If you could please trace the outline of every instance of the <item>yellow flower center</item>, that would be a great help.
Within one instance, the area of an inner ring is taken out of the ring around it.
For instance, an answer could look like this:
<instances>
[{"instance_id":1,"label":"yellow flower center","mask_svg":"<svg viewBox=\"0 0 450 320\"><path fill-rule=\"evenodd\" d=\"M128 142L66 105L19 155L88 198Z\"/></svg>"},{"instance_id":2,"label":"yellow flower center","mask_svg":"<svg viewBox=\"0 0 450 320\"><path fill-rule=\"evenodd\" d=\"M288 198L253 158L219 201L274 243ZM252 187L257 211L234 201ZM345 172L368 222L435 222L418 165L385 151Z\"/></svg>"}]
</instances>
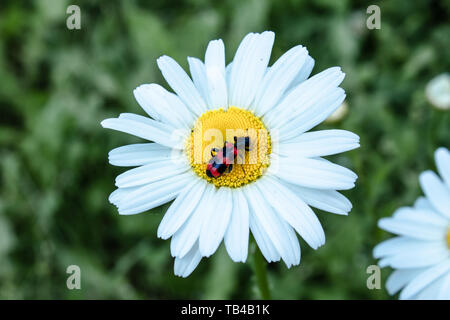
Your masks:
<instances>
[{"instance_id":1,"label":"yellow flower center","mask_svg":"<svg viewBox=\"0 0 450 320\"><path fill-rule=\"evenodd\" d=\"M186 152L191 165L196 174L218 187L224 186L236 188L254 181L262 175L269 164L269 156L271 152L271 142L269 133L260 119L251 112L235 107L231 107L226 110L221 109L204 112L197 120L187 142ZM215 160L219 160L217 157L223 149L225 142L235 144L235 136L240 143L248 136L250 149L247 152L243 147L243 145L238 143L238 155L233 159L231 172L230 167L226 164L226 171L213 179L207 175L207 166L213 157L211 153L212 149L216 148Z\"/></svg>"},{"instance_id":2,"label":"yellow flower center","mask_svg":"<svg viewBox=\"0 0 450 320\"><path fill-rule=\"evenodd\" d=\"M449 227L447 235L447 243L450 250L450 227Z\"/></svg>"}]
</instances>

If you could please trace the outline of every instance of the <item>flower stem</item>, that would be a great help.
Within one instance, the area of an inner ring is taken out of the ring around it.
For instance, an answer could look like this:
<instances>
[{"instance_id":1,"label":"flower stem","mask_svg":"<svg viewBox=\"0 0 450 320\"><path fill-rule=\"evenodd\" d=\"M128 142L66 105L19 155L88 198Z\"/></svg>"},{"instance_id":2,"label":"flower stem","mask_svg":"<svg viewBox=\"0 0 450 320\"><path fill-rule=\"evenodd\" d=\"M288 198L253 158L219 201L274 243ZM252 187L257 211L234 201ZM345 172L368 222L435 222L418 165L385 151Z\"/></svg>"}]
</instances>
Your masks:
<instances>
[{"instance_id":1,"label":"flower stem","mask_svg":"<svg viewBox=\"0 0 450 320\"><path fill-rule=\"evenodd\" d=\"M259 249L255 243L255 249L253 257L254 266L254 270L256 278L256 280L262 299L269 300L271 299L271 294L269 288L268 281L267 277L266 262Z\"/></svg>"}]
</instances>

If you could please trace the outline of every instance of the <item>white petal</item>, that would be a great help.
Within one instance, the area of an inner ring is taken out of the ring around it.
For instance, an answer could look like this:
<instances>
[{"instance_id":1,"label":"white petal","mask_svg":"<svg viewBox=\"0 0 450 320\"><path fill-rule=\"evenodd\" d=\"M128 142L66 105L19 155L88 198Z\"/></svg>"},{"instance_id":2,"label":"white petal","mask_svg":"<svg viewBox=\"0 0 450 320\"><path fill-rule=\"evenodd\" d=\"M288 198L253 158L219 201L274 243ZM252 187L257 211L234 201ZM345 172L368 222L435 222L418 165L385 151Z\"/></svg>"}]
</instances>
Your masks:
<instances>
[{"instance_id":1,"label":"white petal","mask_svg":"<svg viewBox=\"0 0 450 320\"><path fill-rule=\"evenodd\" d=\"M450 260L447 260L443 262L433 267L432 267L420 274L409 283L402 291L400 295L400 299L409 299L427 286L436 279L440 277L444 274L448 272L450 268Z\"/></svg>"},{"instance_id":2,"label":"white petal","mask_svg":"<svg viewBox=\"0 0 450 320\"><path fill-rule=\"evenodd\" d=\"M266 73L258 90L254 101L250 109L255 112L258 116L262 116L274 106L279 100L289 85L294 79L296 77L308 58L308 51L303 46L296 46L288 51L278 59L270 69Z\"/></svg>"},{"instance_id":3,"label":"white petal","mask_svg":"<svg viewBox=\"0 0 450 320\"><path fill-rule=\"evenodd\" d=\"M130 193L138 189L140 187L133 187L129 188L118 188L111 193L108 199L110 203L114 204L117 208L121 200L125 197Z\"/></svg>"},{"instance_id":4,"label":"white petal","mask_svg":"<svg viewBox=\"0 0 450 320\"><path fill-rule=\"evenodd\" d=\"M334 88L331 93L322 95L315 101L310 104L306 103L300 107L303 111L296 116L292 115L290 121L279 128L279 140L282 141L294 138L309 130L322 122L340 106L345 99L346 96L344 90L340 88Z\"/></svg>"},{"instance_id":5,"label":"white petal","mask_svg":"<svg viewBox=\"0 0 450 320\"><path fill-rule=\"evenodd\" d=\"M214 40L209 42L205 56L205 66L209 92L209 95L211 99L211 109L222 108L228 107L227 86L225 70L225 48L222 40Z\"/></svg>"},{"instance_id":6,"label":"white petal","mask_svg":"<svg viewBox=\"0 0 450 320\"><path fill-rule=\"evenodd\" d=\"M301 256L301 250L299 242L296 234L294 230L287 222L283 221L281 221L282 226L283 224L285 234L288 236L288 242L291 246L292 253L294 254L293 260L292 260L289 265L288 263L285 259L285 262L288 268L291 266L300 264Z\"/></svg>"},{"instance_id":7,"label":"white petal","mask_svg":"<svg viewBox=\"0 0 450 320\"><path fill-rule=\"evenodd\" d=\"M214 196L216 204L205 218L202 227L199 238L199 246L202 256L209 257L216 251L222 240L229 223L230 218L233 207L233 201L230 188L220 187Z\"/></svg>"},{"instance_id":8,"label":"white petal","mask_svg":"<svg viewBox=\"0 0 450 320\"><path fill-rule=\"evenodd\" d=\"M446 184L448 190L449 188L450 190L450 153L448 149L441 147L436 150L435 155L435 159L436 165L440 174L440 175Z\"/></svg>"},{"instance_id":9,"label":"white petal","mask_svg":"<svg viewBox=\"0 0 450 320\"><path fill-rule=\"evenodd\" d=\"M359 147L359 136L351 132L343 130L324 130L320 131L306 132L295 138L280 143L277 153L284 156L299 157L314 157L331 155L351 150Z\"/></svg>"},{"instance_id":10,"label":"white petal","mask_svg":"<svg viewBox=\"0 0 450 320\"><path fill-rule=\"evenodd\" d=\"M300 70L294 79L291 83L286 91L287 92L288 92L296 87L301 83L307 79L310 75L315 63L314 59L312 57L308 56L305 62Z\"/></svg>"},{"instance_id":11,"label":"white petal","mask_svg":"<svg viewBox=\"0 0 450 320\"><path fill-rule=\"evenodd\" d=\"M394 270L388 278L386 282L386 288L389 294L393 295L401 289L408 283L413 279L417 277L418 275L426 270L425 268L419 268L417 269L404 269Z\"/></svg>"},{"instance_id":12,"label":"white petal","mask_svg":"<svg viewBox=\"0 0 450 320\"><path fill-rule=\"evenodd\" d=\"M448 249L442 241L425 241L402 237L398 237L384 241L374 248L374 257L384 257L379 263L380 267L388 266L395 268L416 268L430 266L449 258Z\"/></svg>"},{"instance_id":13,"label":"white petal","mask_svg":"<svg viewBox=\"0 0 450 320\"><path fill-rule=\"evenodd\" d=\"M271 205L278 214L297 231L304 240L314 249L316 249L325 243L325 235L320 222L310 207L299 198L288 188L273 178L267 177L262 177L256 186L261 190L264 197Z\"/></svg>"},{"instance_id":14,"label":"white petal","mask_svg":"<svg viewBox=\"0 0 450 320\"><path fill-rule=\"evenodd\" d=\"M334 190L321 190L310 188L301 187L296 185L290 184L289 187L291 189L304 201L309 205L318 209L337 214L343 215L347 215L352 208L352 203L344 196L338 192Z\"/></svg>"},{"instance_id":15,"label":"white petal","mask_svg":"<svg viewBox=\"0 0 450 320\"><path fill-rule=\"evenodd\" d=\"M266 233L259 220L256 216L251 207L249 205L250 213L250 219L249 221L250 229L257 244L261 252L264 257L269 263L279 261L281 257L280 256L267 233Z\"/></svg>"},{"instance_id":16,"label":"white petal","mask_svg":"<svg viewBox=\"0 0 450 320\"><path fill-rule=\"evenodd\" d=\"M233 207L228 228L225 234L224 242L229 255L232 260L236 262L245 262L247 258L248 253L249 231L249 211L247 201L241 192L233 192Z\"/></svg>"},{"instance_id":17,"label":"white petal","mask_svg":"<svg viewBox=\"0 0 450 320\"><path fill-rule=\"evenodd\" d=\"M419 178L422 189L429 200L435 209L448 218L450 218L450 191L434 172L430 171L426 171L421 174Z\"/></svg>"},{"instance_id":18,"label":"white petal","mask_svg":"<svg viewBox=\"0 0 450 320\"><path fill-rule=\"evenodd\" d=\"M317 159L301 158L280 158L278 166L273 164L269 167L268 172L290 183L297 185L311 188L343 190L353 188L357 176L351 170L335 164Z\"/></svg>"},{"instance_id":19,"label":"white petal","mask_svg":"<svg viewBox=\"0 0 450 320\"><path fill-rule=\"evenodd\" d=\"M158 228L157 235L163 239L167 239L175 233L186 221L194 211L198 204L202 199L206 186L206 182L202 179L197 178L182 190L165 214Z\"/></svg>"},{"instance_id":20,"label":"white petal","mask_svg":"<svg viewBox=\"0 0 450 320\"><path fill-rule=\"evenodd\" d=\"M422 197L417 198L417 199L414 204L414 208L418 209L422 209L430 211L435 211L435 210L431 204L426 198L421 196Z\"/></svg>"},{"instance_id":21,"label":"white petal","mask_svg":"<svg viewBox=\"0 0 450 320\"><path fill-rule=\"evenodd\" d=\"M116 186L123 188L132 187L150 183L158 181L174 176L178 175L189 170L188 166L180 163L176 164L175 162L163 160L164 161L159 161L128 170L116 177Z\"/></svg>"},{"instance_id":22,"label":"white petal","mask_svg":"<svg viewBox=\"0 0 450 320\"><path fill-rule=\"evenodd\" d=\"M173 134L173 127L169 126L148 118L143 117L146 121L139 121L121 117L123 118L112 118L103 120L101 124L104 128L108 128L130 134L151 141L161 144L168 147L180 149L184 147L181 136Z\"/></svg>"},{"instance_id":23,"label":"white petal","mask_svg":"<svg viewBox=\"0 0 450 320\"><path fill-rule=\"evenodd\" d=\"M443 283L445 280L445 275L443 275L433 281L424 288L418 292L414 295L408 298L408 299L421 300L435 300L440 299L439 296Z\"/></svg>"},{"instance_id":24,"label":"white petal","mask_svg":"<svg viewBox=\"0 0 450 320\"><path fill-rule=\"evenodd\" d=\"M419 209L415 209L407 207L401 207L394 212L393 217L394 218L402 220L409 220L416 223L430 225L445 229L448 224L448 220L440 215L436 214L434 210Z\"/></svg>"},{"instance_id":25,"label":"white petal","mask_svg":"<svg viewBox=\"0 0 450 320\"><path fill-rule=\"evenodd\" d=\"M264 117L264 119L268 126L272 128L281 128L291 121L304 113L313 106L336 91L337 86L341 83L345 75L338 66L323 71L307 80L301 83L287 94L278 105L270 110Z\"/></svg>"},{"instance_id":26,"label":"white petal","mask_svg":"<svg viewBox=\"0 0 450 320\"><path fill-rule=\"evenodd\" d=\"M376 259L388 256L399 254L406 250L407 248L414 247L418 248L426 246L434 247L441 242L435 241L426 241L408 237L401 236L399 237L394 237L383 241L374 247L373 251L373 255Z\"/></svg>"},{"instance_id":27,"label":"white petal","mask_svg":"<svg viewBox=\"0 0 450 320\"><path fill-rule=\"evenodd\" d=\"M217 205L215 195L215 187L210 184L207 184L203 197L194 211L187 220L172 237L171 244L171 252L172 256L181 258L186 255L198 239L204 222L205 220Z\"/></svg>"},{"instance_id":28,"label":"white petal","mask_svg":"<svg viewBox=\"0 0 450 320\"><path fill-rule=\"evenodd\" d=\"M188 57L188 61L192 78L195 86L203 98L208 108L211 106L211 100L208 87L208 83L205 66L201 60L197 58Z\"/></svg>"},{"instance_id":29,"label":"white petal","mask_svg":"<svg viewBox=\"0 0 450 320\"><path fill-rule=\"evenodd\" d=\"M192 178L192 174L189 172L177 175L140 187L123 197L118 204L119 210L119 214L126 215L135 214L152 209L170 201L173 200Z\"/></svg>"},{"instance_id":30,"label":"white petal","mask_svg":"<svg viewBox=\"0 0 450 320\"><path fill-rule=\"evenodd\" d=\"M226 75L227 87L230 88L230 78L233 62L230 62L226 67L225 73Z\"/></svg>"},{"instance_id":31,"label":"white petal","mask_svg":"<svg viewBox=\"0 0 450 320\"><path fill-rule=\"evenodd\" d=\"M175 127L170 124L166 123L162 123L161 121L153 121L153 119L148 118L148 117L132 113L121 113L118 118L121 119L125 119L134 121L139 122L145 124L153 125L157 127L164 128L169 128L173 130Z\"/></svg>"},{"instance_id":32,"label":"white petal","mask_svg":"<svg viewBox=\"0 0 450 320\"><path fill-rule=\"evenodd\" d=\"M108 155L109 161L112 165L119 166L138 166L160 161L164 160L167 161L172 161L172 156L178 155L180 153L178 151L174 151L174 149L169 148L156 143L143 143L139 144L132 144L119 147L114 149L110 151Z\"/></svg>"},{"instance_id":33,"label":"white petal","mask_svg":"<svg viewBox=\"0 0 450 320\"><path fill-rule=\"evenodd\" d=\"M437 298L441 300L450 300L450 273L448 273L444 278L442 282L441 288Z\"/></svg>"},{"instance_id":34,"label":"white petal","mask_svg":"<svg viewBox=\"0 0 450 320\"><path fill-rule=\"evenodd\" d=\"M415 268L428 267L445 260L448 259L448 255L446 251L441 248L435 248L434 250L429 252L425 251L421 251L413 254L411 253L405 253L397 255L384 258L379 261L379 266L384 267L388 266L393 268L397 268L401 269L406 268Z\"/></svg>"},{"instance_id":35,"label":"white petal","mask_svg":"<svg viewBox=\"0 0 450 320\"><path fill-rule=\"evenodd\" d=\"M269 61L274 38L274 32L266 32L259 34L250 33L243 39L238 49L234 58L229 82L230 86L229 91L229 105L248 109L253 99L265 73Z\"/></svg>"},{"instance_id":36,"label":"white petal","mask_svg":"<svg viewBox=\"0 0 450 320\"><path fill-rule=\"evenodd\" d=\"M433 225L427 224L420 224L415 221L403 219L387 218L383 218L378 221L378 225L380 228L395 234L401 235L424 240L441 240L443 236L443 229Z\"/></svg>"},{"instance_id":37,"label":"white petal","mask_svg":"<svg viewBox=\"0 0 450 320\"><path fill-rule=\"evenodd\" d=\"M206 105L200 94L187 74L179 65L176 61L171 58L167 56L161 56L157 61L158 66L167 82L180 98L189 109L198 116L207 110Z\"/></svg>"},{"instance_id":38,"label":"white petal","mask_svg":"<svg viewBox=\"0 0 450 320\"><path fill-rule=\"evenodd\" d=\"M257 188L251 184L245 189L248 202L252 208L252 211L273 244L288 268L289 268L293 265L299 264L300 260L300 247L297 238L292 234L293 230L286 222L279 218L271 208Z\"/></svg>"},{"instance_id":39,"label":"white petal","mask_svg":"<svg viewBox=\"0 0 450 320\"><path fill-rule=\"evenodd\" d=\"M145 84L136 88L133 92L136 99L143 109L151 116L157 120L171 125L176 128L182 127L187 128L192 120L192 116L190 112L182 102L170 103L174 101L168 99L168 95L172 94L162 87L156 84Z\"/></svg>"},{"instance_id":40,"label":"white petal","mask_svg":"<svg viewBox=\"0 0 450 320\"><path fill-rule=\"evenodd\" d=\"M191 112L177 95L168 91L164 89L164 97L171 109L175 110L180 113L179 117L180 116L190 129L193 125L195 120L195 115Z\"/></svg>"},{"instance_id":41,"label":"white petal","mask_svg":"<svg viewBox=\"0 0 450 320\"><path fill-rule=\"evenodd\" d=\"M174 274L184 278L189 276L195 269L198 265L202 258L198 246L198 242L192 246L191 250L183 257L181 258L176 257L174 264Z\"/></svg>"}]
</instances>

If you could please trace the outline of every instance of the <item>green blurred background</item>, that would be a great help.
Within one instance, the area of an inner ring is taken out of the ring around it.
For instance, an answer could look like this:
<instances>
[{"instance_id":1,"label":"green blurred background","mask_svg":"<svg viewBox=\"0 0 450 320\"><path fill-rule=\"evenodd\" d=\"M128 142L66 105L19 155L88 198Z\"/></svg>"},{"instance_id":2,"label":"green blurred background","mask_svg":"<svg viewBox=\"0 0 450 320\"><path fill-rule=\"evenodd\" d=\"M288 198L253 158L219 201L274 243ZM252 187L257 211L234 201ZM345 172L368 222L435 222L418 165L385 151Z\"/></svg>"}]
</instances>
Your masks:
<instances>
[{"instance_id":1,"label":"green blurred background","mask_svg":"<svg viewBox=\"0 0 450 320\"><path fill-rule=\"evenodd\" d=\"M186 56L203 57L208 40L224 38L229 63L243 35L252 31L274 30L276 37L271 62L296 43L305 45L316 62L313 74L339 64L347 75L343 84L350 112L338 123L320 125L317 129L336 127L353 131L361 136L361 148L330 159L356 171L359 176L356 188L343 193L352 200L354 207L348 218L317 211L326 232L327 244L315 252L302 241L302 265L288 270L283 263L270 264L268 271L273 297L279 299L389 299L383 284L390 270L382 270L382 290L368 290L366 268L375 262L371 255L372 246L390 236L376 227L379 217L391 215L397 207L411 204L421 194L417 174L428 168L434 169L433 152L439 146L450 146L450 112L435 110L426 100L425 85L435 76L450 69L450 1L383 1L287 0L214 1L198 0L170 1L56 1L52 0L2 1L0 6L0 299L62 299L259 298L250 263L239 264L231 262L222 246L216 254L202 262L188 279L174 277L168 242L156 238L157 226L168 205L136 216L120 216L106 198L114 189L114 177L124 170L107 164L107 152L115 147L140 140L131 136L102 129L99 124L102 119L124 112L144 113L133 98L132 91L138 84L156 82L167 86L157 68L155 59L163 53L172 56L186 68ZM66 8L71 3L81 7L81 30L68 30ZM68 290L66 269L71 263L81 267L81 290ZM368 30L366 9L372 3L381 7L381 30Z\"/></svg>"}]
</instances>

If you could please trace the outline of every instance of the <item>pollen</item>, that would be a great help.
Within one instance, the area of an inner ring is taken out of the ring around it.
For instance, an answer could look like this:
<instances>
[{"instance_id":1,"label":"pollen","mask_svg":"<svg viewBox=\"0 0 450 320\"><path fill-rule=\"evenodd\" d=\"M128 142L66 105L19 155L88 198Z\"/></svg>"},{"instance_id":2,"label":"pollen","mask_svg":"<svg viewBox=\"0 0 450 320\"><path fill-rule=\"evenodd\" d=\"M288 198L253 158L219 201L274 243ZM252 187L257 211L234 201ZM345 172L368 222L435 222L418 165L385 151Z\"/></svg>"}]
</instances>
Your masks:
<instances>
[{"instance_id":1,"label":"pollen","mask_svg":"<svg viewBox=\"0 0 450 320\"><path fill-rule=\"evenodd\" d=\"M233 188L237 188L254 181L263 175L269 164L269 156L271 152L271 142L269 133L261 120L251 112L237 107L231 107L226 110L222 109L213 110L205 112L196 120L190 136L187 140L186 152L193 171L199 176L218 187L224 186ZM234 143L236 138L240 138L249 137L250 144L248 152L242 148L238 148L238 154L233 160L232 168L216 178L208 177L206 173L208 162L214 157L211 153L212 149L222 150L225 142Z\"/></svg>"},{"instance_id":2,"label":"pollen","mask_svg":"<svg viewBox=\"0 0 450 320\"><path fill-rule=\"evenodd\" d=\"M450 250L450 227L448 228L447 237L447 243Z\"/></svg>"}]
</instances>

